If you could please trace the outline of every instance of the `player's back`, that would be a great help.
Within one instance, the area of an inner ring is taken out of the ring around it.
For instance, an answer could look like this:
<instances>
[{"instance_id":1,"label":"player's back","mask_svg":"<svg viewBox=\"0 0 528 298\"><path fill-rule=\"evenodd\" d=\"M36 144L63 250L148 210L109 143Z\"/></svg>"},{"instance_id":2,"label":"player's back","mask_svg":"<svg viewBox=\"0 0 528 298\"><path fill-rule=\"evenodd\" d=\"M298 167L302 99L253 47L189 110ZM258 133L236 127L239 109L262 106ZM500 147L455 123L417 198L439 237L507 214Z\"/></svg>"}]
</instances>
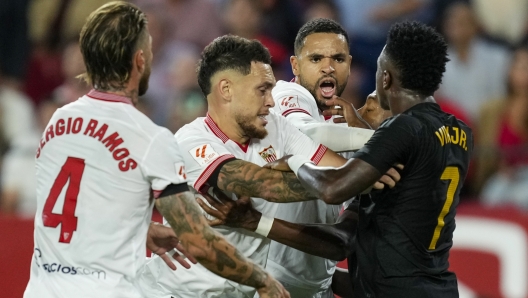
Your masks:
<instances>
[{"instance_id":1,"label":"player's back","mask_svg":"<svg viewBox=\"0 0 528 298\"><path fill-rule=\"evenodd\" d=\"M150 185L147 177L149 170L143 162L152 145L152 140L160 134L171 133L155 125L129 103L119 102L123 97L116 98L117 102L108 97L104 100L86 96L56 111L43 134L37 154L36 168L37 176L37 211L35 219L35 250L31 268L31 278L24 297L142 297L134 285L136 273L143 264L146 251L145 242L153 204L149 201Z\"/></svg>"},{"instance_id":2,"label":"player's back","mask_svg":"<svg viewBox=\"0 0 528 298\"><path fill-rule=\"evenodd\" d=\"M421 103L403 113L390 119L380 127L380 134L374 133L374 139L383 137L383 133L402 134L401 144L391 142L390 147L399 162L405 166L401 174L402 178L393 189L372 193L372 201L364 196L361 199L360 217L364 217L358 228L358 261L363 280L377 280L381 277L388 283L390 278L398 277L398 283L407 288L406 293L412 297L409 291L409 285L403 285L401 277L430 277L434 280L454 280L454 292L456 292L456 282L454 275L448 272L448 258L455 226L455 209L458 203L460 190L467 173L472 145L472 130L452 115L442 112L437 104ZM450 294L442 293L433 297L451 297ZM380 268L371 267L371 262L377 263ZM393 297L399 297L397 291L393 289ZM420 289L428 289L423 284Z\"/></svg>"}]
</instances>

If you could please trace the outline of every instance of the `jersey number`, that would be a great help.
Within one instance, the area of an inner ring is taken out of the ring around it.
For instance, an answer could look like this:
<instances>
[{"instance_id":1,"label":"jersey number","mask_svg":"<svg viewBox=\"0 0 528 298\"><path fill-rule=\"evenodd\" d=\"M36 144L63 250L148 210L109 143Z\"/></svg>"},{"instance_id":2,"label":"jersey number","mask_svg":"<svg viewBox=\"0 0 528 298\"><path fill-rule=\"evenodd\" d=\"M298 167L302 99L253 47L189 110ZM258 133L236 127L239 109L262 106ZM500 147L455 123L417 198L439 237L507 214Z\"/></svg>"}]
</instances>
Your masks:
<instances>
[{"instance_id":1,"label":"jersey number","mask_svg":"<svg viewBox=\"0 0 528 298\"><path fill-rule=\"evenodd\" d=\"M447 166L441 176L440 180L450 180L447 191L446 198L445 202L441 211L438 217L437 224L431 241L429 247L430 250L435 250L437 242L440 236L441 231L445 224L444 219L447 214L448 213L453 202L454 197L459 181L460 177L458 167L452 166Z\"/></svg>"},{"instance_id":2,"label":"jersey number","mask_svg":"<svg viewBox=\"0 0 528 298\"><path fill-rule=\"evenodd\" d=\"M77 203L77 199L79 192L80 184L85 166L85 163L83 159L68 157L66 161L54 182L49 194L46 200L43 211L42 218L44 226L55 228L61 223L61 228L59 242L64 243L70 243L74 231L76 231L77 225L77 218L75 215L75 211ZM62 210L62 214L57 214L52 212L59 196L69 179L69 184L66 193L64 203Z\"/></svg>"}]
</instances>

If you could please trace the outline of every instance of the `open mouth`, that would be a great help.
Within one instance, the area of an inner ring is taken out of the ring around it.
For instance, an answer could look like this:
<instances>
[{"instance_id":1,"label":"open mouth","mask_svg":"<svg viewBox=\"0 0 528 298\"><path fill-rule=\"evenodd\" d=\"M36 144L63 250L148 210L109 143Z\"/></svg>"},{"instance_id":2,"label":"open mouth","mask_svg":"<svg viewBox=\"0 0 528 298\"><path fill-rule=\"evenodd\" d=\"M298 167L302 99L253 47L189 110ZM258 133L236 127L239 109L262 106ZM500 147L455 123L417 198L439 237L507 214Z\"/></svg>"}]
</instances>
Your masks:
<instances>
[{"instance_id":1,"label":"open mouth","mask_svg":"<svg viewBox=\"0 0 528 298\"><path fill-rule=\"evenodd\" d=\"M336 89L336 84L334 79L332 78L326 78L322 80L321 81L319 85L321 93L321 94L323 97L328 99L335 95Z\"/></svg>"},{"instance_id":2,"label":"open mouth","mask_svg":"<svg viewBox=\"0 0 528 298\"><path fill-rule=\"evenodd\" d=\"M258 117L259 118L263 121L263 125L266 125L268 122L266 118L269 114L262 114L258 115Z\"/></svg>"}]
</instances>

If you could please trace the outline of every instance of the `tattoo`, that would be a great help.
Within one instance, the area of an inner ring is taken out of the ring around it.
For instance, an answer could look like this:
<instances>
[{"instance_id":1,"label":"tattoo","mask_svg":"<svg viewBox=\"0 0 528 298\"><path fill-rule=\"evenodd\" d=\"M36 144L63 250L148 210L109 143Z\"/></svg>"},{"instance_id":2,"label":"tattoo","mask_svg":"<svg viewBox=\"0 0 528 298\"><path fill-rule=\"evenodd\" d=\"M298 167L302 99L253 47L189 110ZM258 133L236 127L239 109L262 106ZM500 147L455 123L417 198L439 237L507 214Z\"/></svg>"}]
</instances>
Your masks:
<instances>
[{"instance_id":1,"label":"tattoo","mask_svg":"<svg viewBox=\"0 0 528 298\"><path fill-rule=\"evenodd\" d=\"M216 262L218 270L222 271L224 270L224 266L226 266L233 269L236 269L236 264L234 260L225 253L222 251L215 248L215 250L217 258Z\"/></svg>"},{"instance_id":2,"label":"tattoo","mask_svg":"<svg viewBox=\"0 0 528 298\"><path fill-rule=\"evenodd\" d=\"M234 160L223 165L219 174L217 184L220 189L242 195L255 197L259 197L271 202L293 202L318 199L302 186L300 182L294 174L290 172L282 172L260 167L247 161L239 160Z\"/></svg>"},{"instance_id":3,"label":"tattoo","mask_svg":"<svg viewBox=\"0 0 528 298\"><path fill-rule=\"evenodd\" d=\"M221 276L236 282L257 288L261 288L266 286L267 274L257 265L248 260L219 234L210 227L203 216L201 210L194 199L194 195L189 192L184 192L178 194L167 196L156 200L156 206L160 212L170 224L186 249L190 253L203 265L208 269Z\"/></svg>"}]
</instances>

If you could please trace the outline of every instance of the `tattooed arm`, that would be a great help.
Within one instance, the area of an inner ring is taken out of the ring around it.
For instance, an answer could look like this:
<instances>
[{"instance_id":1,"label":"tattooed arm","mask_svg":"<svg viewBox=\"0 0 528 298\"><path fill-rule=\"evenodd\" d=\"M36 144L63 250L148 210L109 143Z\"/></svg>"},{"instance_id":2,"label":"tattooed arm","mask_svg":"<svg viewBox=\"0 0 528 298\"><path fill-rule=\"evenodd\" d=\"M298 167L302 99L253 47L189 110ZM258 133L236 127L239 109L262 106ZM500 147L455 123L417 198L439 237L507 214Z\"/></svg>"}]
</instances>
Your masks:
<instances>
[{"instance_id":1,"label":"tattooed arm","mask_svg":"<svg viewBox=\"0 0 528 298\"><path fill-rule=\"evenodd\" d=\"M283 287L270 275L257 265L243 256L228 242L217 232L212 229L207 223L191 192L187 191L172 195L161 197L156 200L156 207L167 221L168 221L186 250L192 255L204 266L209 270L227 279L246 285L257 288L260 294L266 297L289 297Z\"/></svg>"},{"instance_id":2,"label":"tattooed arm","mask_svg":"<svg viewBox=\"0 0 528 298\"><path fill-rule=\"evenodd\" d=\"M216 186L222 190L235 193L241 196L259 197L271 202L292 202L312 200L318 199L303 187L297 178L294 173L277 171L264 168L243 160L233 160L224 164L219 171Z\"/></svg>"}]
</instances>

